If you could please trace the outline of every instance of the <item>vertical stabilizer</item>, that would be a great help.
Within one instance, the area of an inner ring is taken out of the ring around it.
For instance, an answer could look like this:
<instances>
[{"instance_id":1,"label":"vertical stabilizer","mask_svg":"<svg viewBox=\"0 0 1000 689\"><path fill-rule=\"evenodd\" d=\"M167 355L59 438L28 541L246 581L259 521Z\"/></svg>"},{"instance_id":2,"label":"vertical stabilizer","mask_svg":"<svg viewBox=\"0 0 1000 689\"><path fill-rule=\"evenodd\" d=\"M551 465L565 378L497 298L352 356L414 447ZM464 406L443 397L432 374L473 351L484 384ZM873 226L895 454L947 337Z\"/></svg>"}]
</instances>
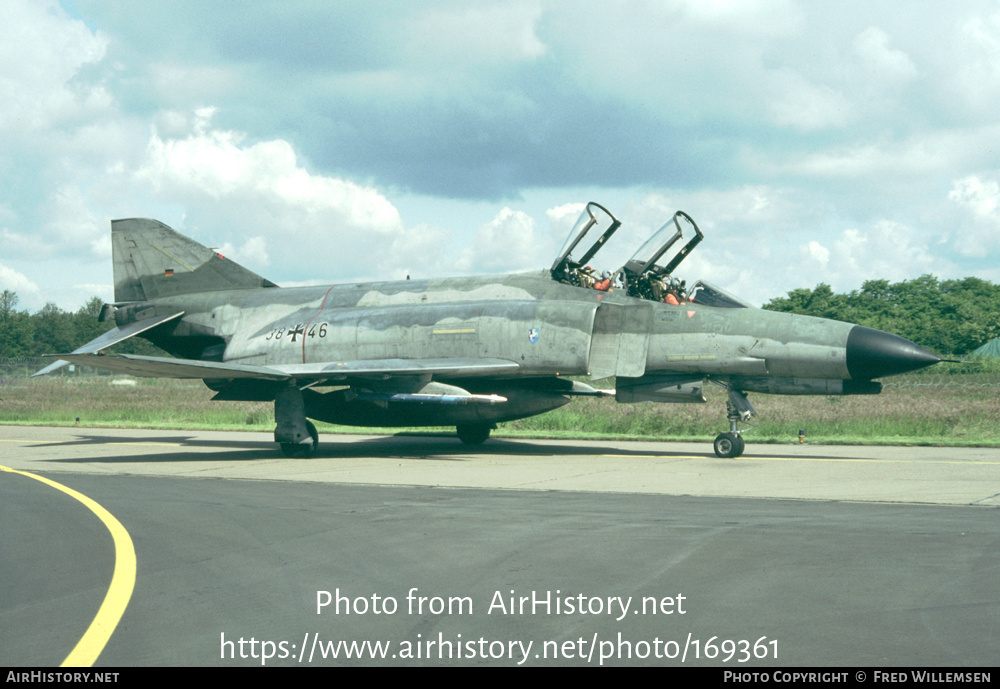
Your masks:
<instances>
[{"instance_id":1,"label":"vertical stabilizer","mask_svg":"<svg viewBox=\"0 0 1000 689\"><path fill-rule=\"evenodd\" d=\"M257 289L276 285L206 247L182 235L161 222L150 219L123 219L112 221L112 243L116 302L144 301L173 295L239 289Z\"/></svg>"}]
</instances>

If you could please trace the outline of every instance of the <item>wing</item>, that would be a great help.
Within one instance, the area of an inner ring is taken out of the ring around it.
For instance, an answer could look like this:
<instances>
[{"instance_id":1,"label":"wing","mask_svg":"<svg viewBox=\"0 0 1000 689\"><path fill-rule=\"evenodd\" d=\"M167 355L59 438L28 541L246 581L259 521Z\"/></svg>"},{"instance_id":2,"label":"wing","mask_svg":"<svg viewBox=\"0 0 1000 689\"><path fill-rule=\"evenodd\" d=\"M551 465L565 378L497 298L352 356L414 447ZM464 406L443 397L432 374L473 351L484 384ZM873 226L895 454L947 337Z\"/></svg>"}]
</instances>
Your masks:
<instances>
[{"instance_id":1,"label":"wing","mask_svg":"<svg viewBox=\"0 0 1000 689\"><path fill-rule=\"evenodd\" d=\"M431 376L468 377L515 375L520 367L515 362L499 359L394 359L259 366L230 363L131 355L106 355L91 353L55 354L60 360L139 377L155 377L201 379L230 379L251 378L275 381L294 380L305 383L322 381L349 382L354 379L371 379L386 380L397 377Z\"/></svg>"},{"instance_id":2,"label":"wing","mask_svg":"<svg viewBox=\"0 0 1000 689\"><path fill-rule=\"evenodd\" d=\"M106 355L95 353L74 353L55 355L64 362L77 364L138 377L156 377L190 379L253 378L268 380L288 380L290 376L268 367L240 365L216 362L131 355Z\"/></svg>"}]
</instances>

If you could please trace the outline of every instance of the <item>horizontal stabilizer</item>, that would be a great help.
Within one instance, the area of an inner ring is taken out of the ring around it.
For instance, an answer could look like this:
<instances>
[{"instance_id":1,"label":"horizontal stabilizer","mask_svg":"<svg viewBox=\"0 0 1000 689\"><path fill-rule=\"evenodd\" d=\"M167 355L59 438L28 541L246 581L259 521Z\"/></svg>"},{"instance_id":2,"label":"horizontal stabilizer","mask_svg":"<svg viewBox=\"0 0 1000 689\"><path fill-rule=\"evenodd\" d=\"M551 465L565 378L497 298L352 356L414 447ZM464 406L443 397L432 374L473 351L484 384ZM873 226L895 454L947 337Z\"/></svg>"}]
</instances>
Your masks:
<instances>
[{"instance_id":1,"label":"horizontal stabilizer","mask_svg":"<svg viewBox=\"0 0 1000 689\"><path fill-rule=\"evenodd\" d=\"M178 312L173 314L146 319L131 323L121 328L113 328L107 332L73 351L72 354L89 354L97 352L183 315L184 312ZM33 377L47 374L71 363L68 359L60 359L35 373Z\"/></svg>"}]
</instances>

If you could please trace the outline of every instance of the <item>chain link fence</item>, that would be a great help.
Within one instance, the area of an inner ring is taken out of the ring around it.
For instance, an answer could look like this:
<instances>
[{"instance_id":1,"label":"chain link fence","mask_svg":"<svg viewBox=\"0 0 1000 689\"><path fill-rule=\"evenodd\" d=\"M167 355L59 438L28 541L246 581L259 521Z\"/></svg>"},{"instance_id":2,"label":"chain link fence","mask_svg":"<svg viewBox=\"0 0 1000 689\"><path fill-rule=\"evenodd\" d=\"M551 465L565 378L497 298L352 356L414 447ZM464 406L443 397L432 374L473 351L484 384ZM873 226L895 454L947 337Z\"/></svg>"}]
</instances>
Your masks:
<instances>
[{"instance_id":1,"label":"chain link fence","mask_svg":"<svg viewBox=\"0 0 1000 689\"><path fill-rule=\"evenodd\" d=\"M36 372L53 363L56 359L44 357L26 357L0 358L0 381L5 381L26 379ZM90 367L69 364L48 375L67 377L71 376L80 377L110 376L117 375Z\"/></svg>"},{"instance_id":2,"label":"chain link fence","mask_svg":"<svg viewBox=\"0 0 1000 689\"><path fill-rule=\"evenodd\" d=\"M992 372L947 374L949 373L928 373L917 375L904 375L887 378L883 381L885 388L898 388L909 389L926 387L931 388L1000 388L1000 372Z\"/></svg>"}]
</instances>

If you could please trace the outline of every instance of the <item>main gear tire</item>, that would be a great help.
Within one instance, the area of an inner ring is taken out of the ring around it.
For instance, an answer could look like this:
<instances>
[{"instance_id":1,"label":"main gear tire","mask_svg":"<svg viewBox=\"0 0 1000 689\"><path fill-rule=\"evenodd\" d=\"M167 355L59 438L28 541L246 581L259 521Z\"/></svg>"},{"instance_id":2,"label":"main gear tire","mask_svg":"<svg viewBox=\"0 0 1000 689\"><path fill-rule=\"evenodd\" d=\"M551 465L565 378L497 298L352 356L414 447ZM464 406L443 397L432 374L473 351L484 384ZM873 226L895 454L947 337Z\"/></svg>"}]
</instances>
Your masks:
<instances>
[{"instance_id":1,"label":"main gear tire","mask_svg":"<svg viewBox=\"0 0 1000 689\"><path fill-rule=\"evenodd\" d=\"M460 441L465 444L472 445L478 445L483 443L490 437L491 429L490 425L468 424L464 424L456 426L457 435Z\"/></svg>"},{"instance_id":2,"label":"main gear tire","mask_svg":"<svg viewBox=\"0 0 1000 689\"><path fill-rule=\"evenodd\" d=\"M310 421L306 419L305 424L310 437L311 441L307 443L281 443L280 448L283 455L288 458L304 458L312 456L317 452L319 440L318 437L318 432L314 424Z\"/></svg>"},{"instance_id":3,"label":"main gear tire","mask_svg":"<svg viewBox=\"0 0 1000 689\"><path fill-rule=\"evenodd\" d=\"M745 442L741 436L735 433L723 433L716 437L714 444L714 450L717 456L723 458L735 458L741 456L745 448Z\"/></svg>"}]
</instances>

